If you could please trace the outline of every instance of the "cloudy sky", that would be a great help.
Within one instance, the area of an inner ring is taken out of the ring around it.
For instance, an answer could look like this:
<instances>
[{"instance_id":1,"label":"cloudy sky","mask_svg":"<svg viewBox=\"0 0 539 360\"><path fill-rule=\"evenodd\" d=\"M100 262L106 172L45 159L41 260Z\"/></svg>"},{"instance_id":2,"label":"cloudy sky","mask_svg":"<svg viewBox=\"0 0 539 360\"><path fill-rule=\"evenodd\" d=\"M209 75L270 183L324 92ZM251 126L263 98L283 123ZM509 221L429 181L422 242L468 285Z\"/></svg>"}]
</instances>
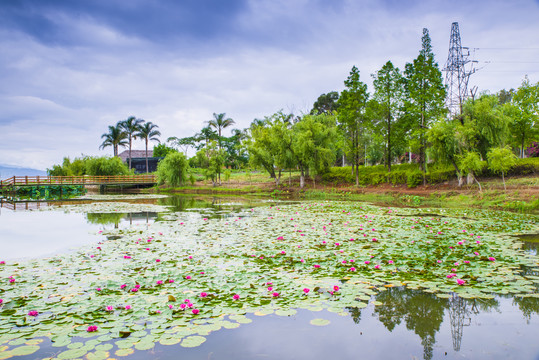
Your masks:
<instances>
[{"instance_id":1,"label":"cloudy sky","mask_svg":"<svg viewBox=\"0 0 539 360\"><path fill-rule=\"evenodd\" d=\"M389 60L401 69L419 53L422 28L429 28L437 61L442 68L447 60L451 23L458 20L463 46L469 46L480 70L471 77L470 84L491 92L518 86L527 73L533 83L539 80L539 0L491 1L461 1L351 0L0 0L0 163L43 169L61 161L63 156L110 155L113 149L99 150L102 135L109 126L132 115L158 124L164 139L170 136L186 137L195 134L214 113L225 113L236 121L236 128L246 128L253 119L269 115L281 109L298 114L308 112L320 94L343 89L343 82L354 64L359 68L363 80L371 86L371 74ZM141 140L134 148L145 148Z\"/></svg>"}]
</instances>

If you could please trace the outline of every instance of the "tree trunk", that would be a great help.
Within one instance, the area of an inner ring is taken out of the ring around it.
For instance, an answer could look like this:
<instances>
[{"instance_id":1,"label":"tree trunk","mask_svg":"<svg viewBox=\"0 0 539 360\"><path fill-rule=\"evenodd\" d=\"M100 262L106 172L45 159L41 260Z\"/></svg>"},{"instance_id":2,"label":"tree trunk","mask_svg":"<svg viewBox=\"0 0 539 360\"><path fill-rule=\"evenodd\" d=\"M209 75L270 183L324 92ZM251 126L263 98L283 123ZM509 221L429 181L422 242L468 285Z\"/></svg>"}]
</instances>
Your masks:
<instances>
[{"instance_id":1,"label":"tree trunk","mask_svg":"<svg viewBox=\"0 0 539 360\"><path fill-rule=\"evenodd\" d=\"M129 169L131 169L131 156L132 140L130 135L129 140Z\"/></svg>"},{"instance_id":2,"label":"tree trunk","mask_svg":"<svg viewBox=\"0 0 539 360\"><path fill-rule=\"evenodd\" d=\"M359 159L358 159L356 164L355 173L356 182L356 186L359 186Z\"/></svg>"},{"instance_id":3,"label":"tree trunk","mask_svg":"<svg viewBox=\"0 0 539 360\"><path fill-rule=\"evenodd\" d=\"M281 173L282 169L279 169L278 176L278 178L277 176L275 180L276 182L277 187L280 183Z\"/></svg>"},{"instance_id":4,"label":"tree trunk","mask_svg":"<svg viewBox=\"0 0 539 360\"><path fill-rule=\"evenodd\" d=\"M467 185L469 185L473 184L475 178L474 177L473 172L470 171L467 175L467 182L466 180Z\"/></svg>"},{"instance_id":5,"label":"tree trunk","mask_svg":"<svg viewBox=\"0 0 539 360\"><path fill-rule=\"evenodd\" d=\"M504 187L504 193L506 190L506 186L504 178L504 173L502 170L502 179Z\"/></svg>"},{"instance_id":6,"label":"tree trunk","mask_svg":"<svg viewBox=\"0 0 539 360\"><path fill-rule=\"evenodd\" d=\"M300 188L303 189L305 184L305 178L303 166L300 166Z\"/></svg>"},{"instance_id":7,"label":"tree trunk","mask_svg":"<svg viewBox=\"0 0 539 360\"><path fill-rule=\"evenodd\" d=\"M146 173L149 173L148 155L148 138L146 138L145 141L145 147L146 163Z\"/></svg>"},{"instance_id":8,"label":"tree trunk","mask_svg":"<svg viewBox=\"0 0 539 360\"><path fill-rule=\"evenodd\" d=\"M456 163L453 158L451 158L451 162L456 171L456 173L458 180L458 185L460 188L463 184L463 178L461 172L460 172Z\"/></svg>"},{"instance_id":9,"label":"tree trunk","mask_svg":"<svg viewBox=\"0 0 539 360\"><path fill-rule=\"evenodd\" d=\"M387 164L388 172L391 172L391 139L390 135L391 131L391 125L390 127L391 122L390 120L390 116L389 114L387 121Z\"/></svg>"},{"instance_id":10,"label":"tree trunk","mask_svg":"<svg viewBox=\"0 0 539 360\"><path fill-rule=\"evenodd\" d=\"M289 186L291 186L291 169L289 169Z\"/></svg>"}]
</instances>

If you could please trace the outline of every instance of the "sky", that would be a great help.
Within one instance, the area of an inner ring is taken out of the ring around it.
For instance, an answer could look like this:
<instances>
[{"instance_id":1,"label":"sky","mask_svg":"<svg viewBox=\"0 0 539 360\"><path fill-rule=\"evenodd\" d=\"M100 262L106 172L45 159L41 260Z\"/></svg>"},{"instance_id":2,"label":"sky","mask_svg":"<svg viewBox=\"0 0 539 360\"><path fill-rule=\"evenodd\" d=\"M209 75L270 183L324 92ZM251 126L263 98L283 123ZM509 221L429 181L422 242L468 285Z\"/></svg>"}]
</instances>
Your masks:
<instances>
[{"instance_id":1,"label":"sky","mask_svg":"<svg viewBox=\"0 0 539 360\"><path fill-rule=\"evenodd\" d=\"M109 127L132 115L158 125L164 142L170 136L183 137L195 135L215 113L225 113L237 123L232 128L244 129L256 118L262 118L281 110L299 115L309 112L319 95L332 91L341 91L352 66L356 65L372 93L372 75L389 60L401 70L419 54L423 28L428 28L437 62L442 69L447 59L451 24L458 21L463 46L467 46L478 70L470 78L470 85L491 93L519 86L526 74L534 84L539 78L539 0L492 1L311 0L0 0L0 164L46 169L61 162L64 157L112 155L112 148L98 149ZM135 141L133 149L144 149L144 141ZM229 128L222 135L230 135Z\"/></svg>"}]
</instances>

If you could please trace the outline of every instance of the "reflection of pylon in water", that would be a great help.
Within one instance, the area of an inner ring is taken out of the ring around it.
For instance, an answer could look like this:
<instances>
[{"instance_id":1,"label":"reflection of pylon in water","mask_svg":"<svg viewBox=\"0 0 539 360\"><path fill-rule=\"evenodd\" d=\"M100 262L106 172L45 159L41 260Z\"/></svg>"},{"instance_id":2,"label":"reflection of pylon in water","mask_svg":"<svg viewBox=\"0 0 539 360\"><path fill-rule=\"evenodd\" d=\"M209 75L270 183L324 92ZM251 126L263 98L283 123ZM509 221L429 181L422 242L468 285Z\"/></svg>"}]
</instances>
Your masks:
<instances>
[{"instance_id":1,"label":"reflection of pylon in water","mask_svg":"<svg viewBox=\"0 0 539 360\"><path fill-rule=\"evenodd\" d=\"M467 307L467 303L465 299L462 298L455 294L454 293L449 301L449 314L451 326L451 331L453 344L453 348L455 351L459 351L461 346L461 342L463 334L463 326L469 326L471 321L470 312ZM463 323L467 320L466 324Z\"/></svg>"}]
</instances>

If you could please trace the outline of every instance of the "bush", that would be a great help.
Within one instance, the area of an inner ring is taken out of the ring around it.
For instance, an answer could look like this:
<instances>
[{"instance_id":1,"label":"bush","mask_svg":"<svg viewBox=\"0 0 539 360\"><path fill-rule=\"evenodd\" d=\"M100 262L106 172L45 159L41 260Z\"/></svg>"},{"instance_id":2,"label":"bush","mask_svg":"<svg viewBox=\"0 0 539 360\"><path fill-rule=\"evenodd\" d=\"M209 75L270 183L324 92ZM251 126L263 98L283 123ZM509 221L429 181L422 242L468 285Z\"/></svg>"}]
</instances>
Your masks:
<instances>
[{"instance_id":1,"label":"bush","mask_svg":"<svg viewBox=\"0 0 539 360\"><path fill-rule=\"evenodd\" d=\"M85 174L90 175L102 176L121 175L126 175L131 174L126 164L118 157L86 157L84 163L85 161Z\"/></svg>"},{"instance_id":2,"label":"bush","mask_svg":"<svg viewBox=\"0 0 539 360\"><path fill-rule=\"evenodd\" d=\"M539 174L539 158L535 157L536 158L531 158L517 159L516 164L508 170L507 175L518 175Z\"/></svg>"},{"instance_id":3,"label":"bush","mask_svg":"<svg viewBox=\"0 0 539 360\"><path fill-rule=\"evenodd\" d=\"M423 174L424 173L419 170L414 170L416 171L412 171L408 172L407 179L407 185L410 189L411 188L415 187L423 183Z\"/></svg>"},{"instance_id":4,"label":"bush","mask_svg":"<svg viewBox=\"0 0 539 360\"><path fill-rule=\"evenodd\" d=\"M158 183L161 184L167 183L170 186L182 186L186 182L189 165L187 159L184 154L177 152L173 152L175 153L170 153L162 160L158 163L157 171Z\"/></svg>"},{"instance_id":5,"label":"bush","mask_svg":"<svg viewBox=\"0 0 539 360\"><path fill-rule=\"evenodd\" d=\"M446 168L448 169L443 169L433 170L429 172L426 174L427 182L431 184L443 183L444 182L451 180L451 179L456 177L456 170L452 168Z\"/></svg>"},{"instance_id":6,"label":"bush","mask_svg":"<svg viewBox=\"0 0 539 360\"><path fill-rule=\"evenodd\" d=\"M388 183L389 182L394 185L401 184L406 184L407 182L408 171L393 171L387 174Z\"/></svg>"}]
</instances>

